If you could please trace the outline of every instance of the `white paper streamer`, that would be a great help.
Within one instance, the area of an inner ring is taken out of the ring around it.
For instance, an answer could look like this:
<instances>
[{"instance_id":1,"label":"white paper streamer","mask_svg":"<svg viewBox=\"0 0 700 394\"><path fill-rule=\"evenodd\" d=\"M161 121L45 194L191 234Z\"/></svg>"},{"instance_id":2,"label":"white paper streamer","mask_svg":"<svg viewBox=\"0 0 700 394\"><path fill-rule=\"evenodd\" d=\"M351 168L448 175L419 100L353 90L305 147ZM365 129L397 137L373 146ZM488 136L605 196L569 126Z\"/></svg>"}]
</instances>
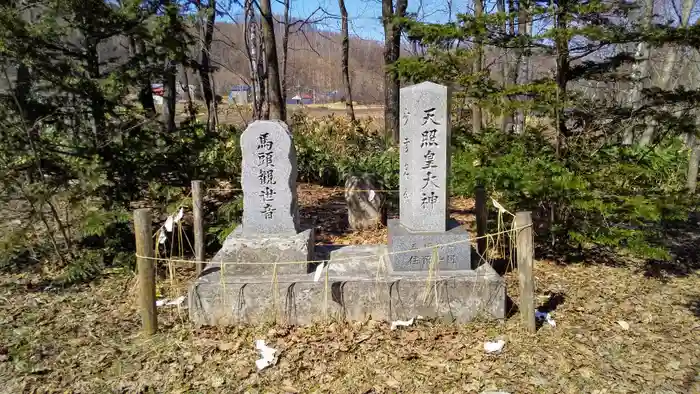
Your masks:
<instances>
[{"instance_id":1,"label":"white paper streamer","mask_svg":"<svg viewBox=\"0 0 700 394\"><path fill-rule=\"evenodd\" d=\"M164 225L165 228L167 232L172 232L173 228L174 220L174 218L171 214L167 219Z\"/></svg>"}]
</instances>

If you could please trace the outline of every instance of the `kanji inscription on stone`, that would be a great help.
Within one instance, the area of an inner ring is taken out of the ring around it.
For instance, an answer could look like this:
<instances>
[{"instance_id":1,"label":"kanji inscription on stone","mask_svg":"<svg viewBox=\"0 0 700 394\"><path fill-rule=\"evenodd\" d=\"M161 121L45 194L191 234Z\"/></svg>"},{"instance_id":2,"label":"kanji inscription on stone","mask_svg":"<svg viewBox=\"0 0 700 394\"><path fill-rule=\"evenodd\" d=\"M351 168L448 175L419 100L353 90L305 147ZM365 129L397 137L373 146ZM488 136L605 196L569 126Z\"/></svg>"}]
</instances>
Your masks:
<instances>
[{"instance_id":1,"label":"kanji inscription on stone","mask_svg":"<svg viewBox=\"0 0 700 394\"><path fill-rule=\"evenodd\" d=\"M256 121L251 123L241 136L242 159L242 176L241 181L244 198L243 231L250 234L257 233L265 234L294 233L298 232L298 214L296 188L297 169L296 164L296 155L291 135L286 124L279 121Z\"/></svg>"},{"instance_id":2,"label":"kanji inscription on stone","mask_svg":"<svg viewBox=\"0 0 700 394\"><path fill-rule=\"evenodd\" d=\"M419 84L402 88L400 94L400 102L402 118L400 125L400 138L402 145L400 152L400 167L402 171L400 186L401 193L400 206L400 223L409 230L420 232L441 232L446 230L448 215L448 201L449 197L447 177L450 161L450 119L449 114L450 102L448 88L431 82L425 82Z\"/></svg>"}]
</instances>

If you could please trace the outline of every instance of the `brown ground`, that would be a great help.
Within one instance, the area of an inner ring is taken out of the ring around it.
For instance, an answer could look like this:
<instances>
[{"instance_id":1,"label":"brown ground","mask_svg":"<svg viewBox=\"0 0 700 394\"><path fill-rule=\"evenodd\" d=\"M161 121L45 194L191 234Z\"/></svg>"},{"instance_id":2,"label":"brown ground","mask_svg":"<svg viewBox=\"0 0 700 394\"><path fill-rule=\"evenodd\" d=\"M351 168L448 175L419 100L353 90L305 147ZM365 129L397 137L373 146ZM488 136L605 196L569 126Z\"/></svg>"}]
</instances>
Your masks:
<instances>
[{"instance_id":1,"label":"brown ground","mask_svg":"<svg viewBox=\"0 0 700 394\"><path fill-rule=\"evenodd\" d=\"M700 393L700 281L697 272L681 277L648 278L638 266L612 267L591 263L564 266L538 260L535 267L539 302L550 308L557 327L543 326L534 334L524 333L516 314L501 322L478 321L464 326L420 320L415 326L391 331L387 324L373 321L350 323L329 323L300 328L274 327L252 327L193 329L186 320L186 312L172 307L159 308L160 333L150 339L139 335L140 322L135 307L135 279L131 273L109 271L100 281L68 289L48 289L37 286L38 274L0 274L0 392L152 393L276 393L299 392L359 393L475 393L496 389L514 393ZM303 185L300 194L303 219L321 225L322 242L353 243L383 241L384 231L350 234L343 226L342 191ZM281 353L277 364L259 373L255 369L254 339L264 339ZM503 353L491 356L483 352L483 342L503 337L506 343ZM454 200L452 209L463 219L469 219L469 200ZM517 305L517 276L507 273L508 292Z\"/></svg>"},{"instance_id":2,"label":"brown ground","mask_svg":"<svg viewBox=\"0 0 700 394\"><path fill-rule=\"evenodd\" d=\"M220 124L227 124L245 125L252 120L252 113L249 108L238 107L225 104L220 104L218 114ZM306 113L311 117L319 118L330 115L339 116L345 116L346 112L344 108L337 104L332 104L329 106L309 106L287 105L287 110L290 114L297 111L302 111ZM357 118L364 118L371 117L380 120L383 116L383 107L379 106L357 106L355 110L355 114ZM179 115L178 120L184 120L186 112L184 104L178 104L177 109ZM206 121L206 108L200 103L199 105L201 109L198 115L198 119Z\"/></svg>"}]
</instances>

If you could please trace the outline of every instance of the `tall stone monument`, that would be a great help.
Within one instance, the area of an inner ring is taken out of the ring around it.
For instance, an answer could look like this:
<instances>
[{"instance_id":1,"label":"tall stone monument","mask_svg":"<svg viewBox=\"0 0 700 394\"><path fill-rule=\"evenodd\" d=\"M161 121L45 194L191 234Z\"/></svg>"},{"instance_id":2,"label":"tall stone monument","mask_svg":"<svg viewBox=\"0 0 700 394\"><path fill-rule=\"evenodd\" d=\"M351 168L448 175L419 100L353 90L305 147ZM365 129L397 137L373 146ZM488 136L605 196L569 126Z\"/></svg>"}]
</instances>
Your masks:
<instances>
[{"instance_id":1,"label":"tall stone monument","mask_svg":"<svg viewBox=\"0 0 700 394\"><path fill-rule=\"evenodd\" d=\"M300 231L299 224L296 184L297 170L296 153L289 128L283 121L255 121L249 125L240 138L242 155L243 221L227 238L222 248L212 260L212 264L222 261L241 262L227 267L226 271L238 274L271 274L274 268L272 264L253 264L257 263L294 262L313 260L314 235L312 229ZM282 264L277 267L277 273L307 273L307 264Z\"/></svg>"},{"instance_id":2,"label":"tall stone monument","mask_svg":"<svg viewBox=\"0 0 700 394\"><path fill-rule=\"evenodd\" d=\"M435 268L441 270L471 270L471 250L468 233L454 221L449 219L449 183L448 176L450 165L450 93L447 87L429 81L400 89L400 219L389 220L389 249L391 253L391 266L394 271L426 271L429 267L433 253L429 246L447 244L438 248L438 264Z\"/></svg>"}]
</instances>

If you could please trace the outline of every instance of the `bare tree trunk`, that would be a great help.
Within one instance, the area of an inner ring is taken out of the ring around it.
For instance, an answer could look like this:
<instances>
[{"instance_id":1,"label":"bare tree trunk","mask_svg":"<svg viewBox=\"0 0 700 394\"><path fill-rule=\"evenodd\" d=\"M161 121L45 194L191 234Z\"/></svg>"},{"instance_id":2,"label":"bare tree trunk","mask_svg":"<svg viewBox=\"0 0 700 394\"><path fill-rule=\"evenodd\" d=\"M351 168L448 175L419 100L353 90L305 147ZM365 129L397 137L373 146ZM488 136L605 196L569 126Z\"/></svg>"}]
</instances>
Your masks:
<instances>
[{"instance_id":1,"label":"bare tree trunk","mask_svg":"<svg viewBox=\"0 0 700 394\"><path fill-rule=\"evenodd\" d=\"M355 118L352 95L351 83L349 73L349 43L348 20L348 15L344 0L338 0L341 14L342 25L341 29L342 43L342 71L345 88L345 98L347 114L351 121L355 122L356 118Z\"/></svg>"},{"instance_id":2,"label":"bare tree trunk","mask_svg":"<svg viewBox=\"0 0 700 394\"><path fill-rule=\"evenodd\" d=\"M273 17L272 18L271 4L270 0L260 0L260 9L262 18L263 34L265 45L265 50L267 65L267 82L270 93L270 118L284 121L286 118L285 103L282 97L282 93L280 85L280 77Z\"/></svg>"},{"instance_id":3,"label":"bare tree trunk","mask_svg":"<svg viewBox=\"0 0 700 394\"><path fill-rule=\"evenodd\" d=\"M101 92L91 90L89 100L92 118L92 131L95 139L94 144L95 148L106 141L107 136L105 134L106 130L105 123L106 121L104 107L104 100ZM97 49L98 43L96 39L88 36L89 33L83 34L86 38L85 42L86 64L87 72L90 78L96 81L100 79L100 61Z\"/></svg>"},{"instance_id":4,"label":"bare tree trunk","mask_svg":"<svg viewBox=\"0 0 700 394\"><path fill-rule=\"evenodd\" d=\"M508 49L504 48L499 48L499 56L501 63L499 71L503 90L507 89L508 85L509 72L508 57L509 56ZM504 132L507 130L509 119L509 117L505 110L500 112L499 121L501 131ZM504 0L497 0L497 12L503 14L506 12ZM498 26L498 30L500 34L505 35L507 27L507 23L505 20L504 23Z\"/></svg>"},{"instance_id":5,"label":"bare tree trunk","mask_svg":"<svg viewBox=\"0 0 700 394\"><path fill-rule=\"evenodd\" d=\"M670 88L671 75L674 68L681 48L677 46L675 47L672 46L668 48L668 52L662 67L662 70L654 84L660 88L666 90ZM657 124L656 119L650 119L640 139L640 145L645 146L651 143ZM685 27L688 25L690 14L695 2L694 0L682 0L682 4L680 26ZM665 105L663 108L668 109Z\"/></svg>"},{"instance_id":6,"label":"bare tree trunk","mask_svg":"<svg viewBox=\"0 0 700 394\"><path fill-rule=\"evenodd\" d=\"M483 63L483 48L482 39L479 34L475 39L476 58L475 58L473 66L473 73L477 75L481 74ZM482 128L482 112L480 104L476 99L472 104L472 131L475 133L480 133ZM480 22L483 17L483 0L474 0L474 17Z\"/></svg>"},{"instance_id":7,"label":"bare tree trunk","mask_svg":"<svg viewBox=\"0 0 700 394\"><path fill-rule=\"evenodd\" d=\"M289 45L290 23L290 4L291 0L284 0L284 31L282 43L282 71L281 86L282 96L285 102L285 107L288 94L288 83L287 79L288 71L288 51Z\"/></svg>"},{"instance_id":8,"label":"bare tree trunk","mask_svg":"<svg viewBox=\"0 0 700 394\"><path fill-rule=\"evenodd\" d=\"M384 107L385 132L387 136L391 136L393 143L397 144L399 140L399 104L400 82L396 76L390 72L389 68L393 63L397 61L400 55L400 48L401 28L393 18L405 16L407 5L407 0L397 0L396 12L395 13L392 0L382 0L382 14L385 37L384 58L384 64L385 68L384 73L385 78L384 87L385 109Z\"/></svg>"},{"instance_id":9,"label":"bare tree trunk","mask_svg":"<svg viewBox=\"0 0 700 394\"><path fill-rule=\"evenodd\" d=\"M530 63L531 51L528 43L527 46L521 49L519 54L516 86L523 86L530 83ZM529 37L531 32L531 22L529 16L529 0L520 0L518 7L518 35L522 37ZM527 98L523 95L519 95L518 100L520 105L516 112L514 123L514 129L515 133L520 134L524 133L526 124L526 115L524 107L524 103Z\"/></svg>"},{"instance_id":10,"label":"bare tree trunk","mask_svg":"<svg viewBox=\"0 0 700 394\"><path fill-rule=\"evenodd\" d=\"M183 66L183 71L184 79L186 86L182 88L186 92L187 98L187 106L189 118L190 120L194 120L196 118L196 114L193 101L192 94L190 87L188 72L187 68Z\"/></svg>"},{"instance_id":11,"label":"bare tree trunk","mask_svg":"<svg viewBox=\"0 0 700 394\"><path fill-rule=\"evenodd\" d=\"M516 48L509 50L507 54L508 70L507 83L506 88L511 88L517 84L519 64L523 51ZM508 33L509 37L516 37L516 13L519 7L519 3L518 0L507 0L508 12ZM508 130L514 132L515 128L516 111L511 108L507 113L507 117L504 121ZM508 101L512 104L512 97L508 96Z\"/></svg>"},{"instance_id":12,"label":"bare tree trunk","mask_svg":"<svg viewBox=\"0 0 700 394\"><path fill-rule=\"evenodd\" d=\"M267 58L264 56L265 52L265 42L260 34L258 38L258 52L260 55L258 58L258 65L259 69L258 73L261 90L262 100L261 115L262 119L270 120L270 86L268 76ZM261 29L259 32L262 33Z\"/></svg>"},{"instance_id":13,"label":"bare tree trunk","mask_svg":"<svg viewBox=\"0 0 700 394\"><path fill-rule=\"evenodd\" d=\"M244 5L245 21L244 33L245 37L246 52L248 56L252 86L252 105L253 119L256 120L262 119L262 103L263 91L260 84L259 66L258 59L259 55L258 46L257 24L253 4L253 0L246 0Z\"/></svg>"},{"instance_id":14,"label":"bare tree trunk","mask_svg":"<svg viewBox=\"0 0 700 394\"><path fill-rule=\"evenodd\" d=\"M645 81L648 77L649 59L649 50L646 42L640 42L636 44L635 55L635 62L632 67L632 86L629 95L629 105L635 112L641 107L642 89ZM653 12L654 0L645 0L644 8L642 9L640 18L643 27L649 27L651 23ZM622 145L632 145L634 141L634 132L637 125L633 124L624 131Z\"/></svg>"},{"instance_id":15,"label":"bare tree trunk","mask_svg":"<svg viewBox=\"0 0 700 394\"><path fill-rule=\"evenodd\" d=\"M567 89L570 57L569 56L569 39L564 35L557 35L556 39L557 63L557 73L556 77L557 85L557 100L555 109L556 113L556 138L555 147L558 155L561 147L561 140L563 136L568 136L568 132L566 126L566 120L561 111L565 109L567 101ZM569 6L568 0L559 0L557 4L555 25L558 31L564 31L568 28Z\"/></svg>"},{"instance_id":16,"label":"bare tree trunk","mask_svg":"<svg viewBox=\"0 0 700 394\"><path fill-rule=\"evenodd\" d=\"M697 141L695 136L693 134L689 139L688 144L691 148L691 152L688 165L687 182L687 188L691 193L695 193L697 184L698 170L698 163L700 159L700 145Z\"/></svg>"},{"instance_id":17,"label":"bare tree trunk","mask_svg":"<svg viewBox=\"0 0 700 394\"><path fill-rule=\"evenodd\" d=\"M141 86L138 96L139 101L142 107L148 116L154 116L156 113L155 104L154 102L150 78L146 75L145 77L142 77ZM134 37L129 37L129 48L131 57L136 57L145 53L145 44L139 39L138 45Z\"/></svg>"},{"instance_id":18,"label":"bare tree trunk","mask_svg":"<svg viewBox=\"0 0 700 394\"><path fill-rule=\"evenodd\" d=\"M216 0L210 0L205 7L200 0L198 0L197 3L198 12L207 14L203 19L203 23L200 23L199 35L200 35L200 63L198 69L201 83L202 93L207 109L208 118L207 119L207 130L211 132L216 129L216 109L215 96L212 88L211 73L211 62L210 57L216 13Z\"/></svg>"},{"instance_id":19,"label":"bare tree trunk","mask_svg":"<svg viewBox=\"0 0 700 394\"><path fill-rule=\"evenodd\" d=\"M164 129L167 133L174 133L176 126L175 122L176 110L176 86L177 68L176 61L169 57L165 59L163 79L163 111L161 117L161 121L163 125ZM169 7L172 0L164 0L164 4L166 8L167 24L172 30L177 24L177 10L173 7Z\"/></svg>"},{"instance_id":20,"label":"bare tree trunk","mask_svg":"<svg viewBox=\"0 0 700 394\"><path fill-rule=\"evenodd\" d=\"M163 111L161 120L164 126L166 132L171 133L175 131L176 99L176 68L175 61L171 59L166 59L165 64L163 91Z\"/></svg>"}]
</instances>

